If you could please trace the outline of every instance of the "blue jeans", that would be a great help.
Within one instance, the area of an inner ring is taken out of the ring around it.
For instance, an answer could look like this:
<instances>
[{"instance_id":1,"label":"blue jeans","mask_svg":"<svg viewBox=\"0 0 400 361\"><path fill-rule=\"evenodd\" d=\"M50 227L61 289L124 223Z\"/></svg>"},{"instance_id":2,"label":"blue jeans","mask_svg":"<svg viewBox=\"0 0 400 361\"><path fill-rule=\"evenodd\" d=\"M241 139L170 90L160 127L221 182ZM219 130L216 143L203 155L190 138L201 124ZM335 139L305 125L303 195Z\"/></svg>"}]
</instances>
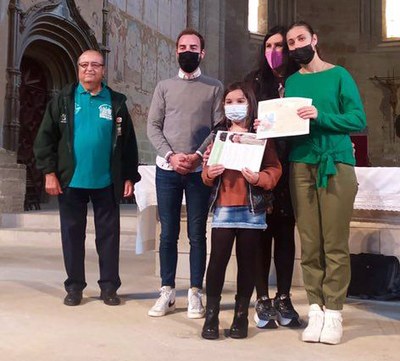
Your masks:
<instances>
[{"instance_id":1,"label":"blue jeans","mask_svg":"<svg viewBox=\"0 0 400 361\"><path fill-rule=\"evenodd\" d=\"M203 184L200 172L183 175L173 171L166 171L156 166L156 185L158 209L161 225L160 245L159 249L160 257L160 270L162 286L168 286L175 287L175 281L178 252L177 246L180 230L181 209L183 194L185 191L187 214L187 230L190 243L190 286L195 287L202 288L202 283L205 271L206 259L206 227L208 211L208 201L211 189Z\"/></svg>"}]
</instances>

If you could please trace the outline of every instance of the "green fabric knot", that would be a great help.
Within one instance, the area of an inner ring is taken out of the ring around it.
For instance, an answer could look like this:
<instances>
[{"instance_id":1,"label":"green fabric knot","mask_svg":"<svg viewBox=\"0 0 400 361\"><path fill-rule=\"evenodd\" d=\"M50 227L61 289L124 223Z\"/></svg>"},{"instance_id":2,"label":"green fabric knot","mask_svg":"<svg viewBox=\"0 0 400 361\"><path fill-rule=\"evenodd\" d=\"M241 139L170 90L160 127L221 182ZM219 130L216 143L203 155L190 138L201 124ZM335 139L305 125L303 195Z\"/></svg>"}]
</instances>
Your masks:
<instances>
[{"instance_id":1,"label":"green fabric knot","mask_svg":"<svg viewBox=\"0 0 400 361\"><path fill-rule=\"evenodd\" d=\"M334 161L332 155L332 151L327 151L319 155L318 177L317 178L317 188L326 188L328 184L328 176L337 174L336 173L336 169Z\"/></svg>"},{"instance_id":2,"label":"green fabric knot","mask_svg":"<svg viewBox=\"0 0 400 361\"><path fill-rule=\"evenodd\" d=\"M319 166L318 164L317 184L317 188L326 188L328 184L328 177L336 174L336 168L334 160L333 155L347 150L346 143L342 141L347 138L343 138L336 146L328 150L322 150L319 146L314 143L312 143L313 152L314 150L318 155L319 159L318 160Z\"/></svg>"}]
</instances>

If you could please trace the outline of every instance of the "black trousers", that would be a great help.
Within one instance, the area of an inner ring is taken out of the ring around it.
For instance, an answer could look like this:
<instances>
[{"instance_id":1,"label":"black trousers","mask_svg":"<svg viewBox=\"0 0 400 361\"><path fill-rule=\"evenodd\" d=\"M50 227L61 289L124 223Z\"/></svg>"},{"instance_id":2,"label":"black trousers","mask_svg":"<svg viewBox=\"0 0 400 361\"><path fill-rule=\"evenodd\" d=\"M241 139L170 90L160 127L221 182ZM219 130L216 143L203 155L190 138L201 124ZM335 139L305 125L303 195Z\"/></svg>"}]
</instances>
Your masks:
<instances>
[{"instance_id":1,"label":"black trousers","mask_svg":"<svg viewBox=\"0 0 400 361\"><path fill-rule=\"evenodd\" d=\"M81 291L86 287L85 272L85 244L87 220L87 206L90 199L93 205L95 228L95 238L96 248L99 258L100 278L98 282L102 291L115 291L120 287L121 283L119 275L119 264L120 230L119 205L115 200L113 185L100 189L64 188L63 193L58 196L59 204L61 226L62 246L67 278L64 284L67 292L72 290Z\"/></svg>"},{"instance_id":2,"label":"black trousers","mask_svg":"<svg viewBox=\"0 0 400 361\"><path fill-rule=\"evenodd\" d=\"M294 217L282 216L273 214L267 216L267 220L268 228L262 232L258 248L257 257L257 269L256 286L257 298L264 296L269 296L268 290L269 286L268 282L270 270L272 251L272 239L274 239L274 262L276 270L277 282L277 291L278 295L286 294L289 295L291 287L293 273L295 252L295 237L294 235L295 221Z\"/></svg>"},{"instance_id":3,"label":"black trousers","mask_svg":"<svg viewBox=\"0 0 400 361\"><path fill-rule=\"evenodd\" d=\"M211 251L206 277L206 291L207 297L218 297L221 295L225 278L225 273L231 254L234 242L236 237L236 255L238 272L237 275L237 295L246 298L250 298L253 292L255 283L256 259L256 254L259 241L262 231L257 229L221 228L212 228Z\"/></svg>"}]
</instances>

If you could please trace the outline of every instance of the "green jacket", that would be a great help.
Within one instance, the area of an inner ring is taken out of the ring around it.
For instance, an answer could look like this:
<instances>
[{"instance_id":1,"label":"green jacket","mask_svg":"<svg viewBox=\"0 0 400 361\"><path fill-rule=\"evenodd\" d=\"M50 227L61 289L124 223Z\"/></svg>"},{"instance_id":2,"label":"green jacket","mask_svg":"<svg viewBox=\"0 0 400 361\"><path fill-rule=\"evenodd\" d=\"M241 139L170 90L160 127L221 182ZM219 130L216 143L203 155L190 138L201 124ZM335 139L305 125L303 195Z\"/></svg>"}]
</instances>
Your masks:
<instances>
[{"instance_id":1,"label":"green jacket","mask_svg":"<svg viewBox=\"0 0 400 361\"><path fill-rule=\"evenodd\" d=\"M71 181L75 168L74 154L73 150L74 112L75 105L74 98L75 90L78 83L66 85L48 104L34 144L34 152L36 160L36 167L45 174L56 173L62 188L67 187ZM108 87L110 91L113 117L113 148L111 160L111 168L115 197L119 201L123 192L123 185L126 180L130 180L134 183L138 182L141 178L138 172L138 152L136 138L131 118L127 109L125 95L114 91ZM117 131L117 118L122 118L121 131Z\"/></svg>"}]
</instances>

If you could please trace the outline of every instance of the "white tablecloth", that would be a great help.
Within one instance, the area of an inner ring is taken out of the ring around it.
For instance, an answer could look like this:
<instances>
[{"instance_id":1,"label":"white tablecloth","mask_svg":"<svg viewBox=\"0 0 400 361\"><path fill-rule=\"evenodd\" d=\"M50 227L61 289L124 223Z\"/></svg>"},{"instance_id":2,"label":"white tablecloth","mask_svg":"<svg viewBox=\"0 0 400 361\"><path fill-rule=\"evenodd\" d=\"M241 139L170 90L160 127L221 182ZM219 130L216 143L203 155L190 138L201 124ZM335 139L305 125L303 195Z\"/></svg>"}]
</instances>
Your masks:
<instances>
[{"instance_id":1,"label":"white tablecloth","mask_svg":"<svg viewBox=\"0 0 400 361\"><path fill-rule=\"evenodd\" d=\"M155 166L139 166L139 172L142 178L139 182L135 184L135 189L134 193L138 209L137 216L137 226L136 249L136 254L141 254L146 251L155 249L155 244L157 217L157 203L155 183ZM185 204L185 197L183 197L182 204Z\"/></svg>"},{"instance_id":2,"label":"white tablecloth","mask_svg":"<svg viewBox=\"0 0 400 361\"><path fill-rule=\"evenodd\" d=\"M359 188L354 205L355 209L394 211L400 212L400 168L394 167L355 167ZM148 250L154 249L156 233L157 211L157 205L155 185L155 166L139 166L139 172L143 178L135 186L135 196L138 207L137 226L136 253L140 254Z\"/></svg>"},{"instance_id":3,"label":"white tablecloth","mask_svg":"<svg viewBox=\"0 0 400 361\"><path fill-rule=\"evenodd\" d=\"M355 209L393 211L400 212L400 168L396 167L355 167L356 171L359 187L354 206Z\"/></svg>"}]
</instances>

